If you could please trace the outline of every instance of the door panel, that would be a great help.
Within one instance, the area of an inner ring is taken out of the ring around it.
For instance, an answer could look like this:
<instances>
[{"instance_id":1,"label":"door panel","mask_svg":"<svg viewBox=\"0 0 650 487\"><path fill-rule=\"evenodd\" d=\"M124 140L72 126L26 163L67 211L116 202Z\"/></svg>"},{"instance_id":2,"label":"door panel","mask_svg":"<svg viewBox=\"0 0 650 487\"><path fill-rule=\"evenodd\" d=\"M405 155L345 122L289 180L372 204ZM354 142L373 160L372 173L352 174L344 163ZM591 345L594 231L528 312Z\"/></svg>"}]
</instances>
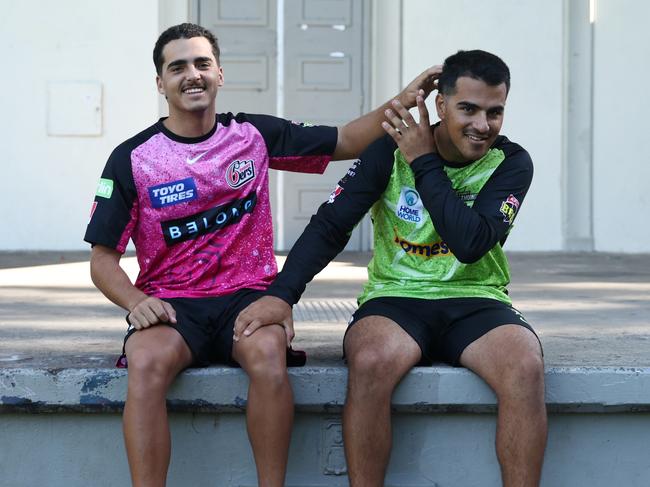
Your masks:
<instances>
[{"instance_id":1,"label":"door panel","mask_svg":"<svg viewBox=\"0 0 650 487\"><path fill-rule=\"evenodd\" d=\"M369 17L367 0L284 0L284 36L283 97L283 117L291 120L339 126L367 112L369 98L364 69L370 70L364 47L368 35ZM217 111L277 114L277 0L200 0L198 4L198 20L219 37L225 82L217 97ZM274 228L284 228L284 248L289 249L301 233L311 216L330 193L351 164L351 160L331 163L324 175L308 175L296 173L271 171L271 202L274 213ZM369 248L367 219L354 231L347 250L363 250ZM275 210L280 199L283 216ZM283 225L278 225L277 218L282 218ZM278 188L283 188L282 195L278 195Z\"/></svg>"}]
</instances>

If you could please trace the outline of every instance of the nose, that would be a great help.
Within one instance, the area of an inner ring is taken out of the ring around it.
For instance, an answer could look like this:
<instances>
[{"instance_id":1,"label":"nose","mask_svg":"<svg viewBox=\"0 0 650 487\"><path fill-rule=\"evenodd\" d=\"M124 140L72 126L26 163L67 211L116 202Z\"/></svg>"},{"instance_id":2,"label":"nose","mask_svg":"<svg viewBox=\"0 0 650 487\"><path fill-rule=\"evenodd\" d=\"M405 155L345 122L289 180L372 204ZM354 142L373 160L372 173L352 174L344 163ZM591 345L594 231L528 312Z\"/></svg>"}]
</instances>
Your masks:
<instances>
[{"instance_id":1,"label":"nose","mask_svg":"<svg viewBox=\"0 0 650 487\"><path fill-rule=\"evenodd\" d=\"M476 113L476 115L472 123L474 129L479 133L487 133L489 130L489 126L487 118L487 114L483 112Z\"/></svg>"},{"instance_id":2,"label":"nose","mask_svg":"<svg viewBox=\"0 0 650 487\"><path fill-rule=\"evenodd\" d=\"M190 65L186 71L186 79L191 80L200 78L200 72L195 66L190 64Z\"/></svg>"}]
</instances>

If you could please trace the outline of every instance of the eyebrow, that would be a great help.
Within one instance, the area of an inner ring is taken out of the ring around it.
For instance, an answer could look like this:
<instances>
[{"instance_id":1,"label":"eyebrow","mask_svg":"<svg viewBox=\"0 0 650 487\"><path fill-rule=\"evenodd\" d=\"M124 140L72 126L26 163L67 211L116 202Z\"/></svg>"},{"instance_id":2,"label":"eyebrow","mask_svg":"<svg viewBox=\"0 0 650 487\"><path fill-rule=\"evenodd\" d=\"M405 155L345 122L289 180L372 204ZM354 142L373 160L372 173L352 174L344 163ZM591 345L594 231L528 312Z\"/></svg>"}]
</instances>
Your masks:
<instances>
[{"instance_id":1,"label":"eyebrow","mask_svg":"<svg viewBox=\"0 0 650 487\"><path fill-rule=\"evenodd\" d=\"M468 107L474 109L479 109L481 108L477 105L468 101L461 101L457 103L457 107ZM503 111L505 107L503 106L505 105L498 105L491 107L487 108L486 112L487 111L495 111L493 110Z\"/></svg>"},{"instance_id":2,"label":"eyebrow","mask_svg":"<svg viewBox=\"0 0 650 487\"><path fill-rule=\"evenodd\" d=\"M183 66L189 64L188 60L184 59L180 59L171 62L167 65L167 69L169 69L178 66ZM203 57L198 57L193 60L193 63L210 62L213 60L209 57L201 56Z\"/></svg>"}]
</instances>

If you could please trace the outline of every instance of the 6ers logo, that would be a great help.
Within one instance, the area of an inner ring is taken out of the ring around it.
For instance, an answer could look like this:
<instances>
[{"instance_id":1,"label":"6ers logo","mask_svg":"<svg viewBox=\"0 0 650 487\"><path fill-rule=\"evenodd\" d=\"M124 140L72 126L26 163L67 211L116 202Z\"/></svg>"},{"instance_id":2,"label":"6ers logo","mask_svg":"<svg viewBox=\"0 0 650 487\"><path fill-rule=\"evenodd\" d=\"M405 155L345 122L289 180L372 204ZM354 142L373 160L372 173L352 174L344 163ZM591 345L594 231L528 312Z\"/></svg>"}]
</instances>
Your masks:
<instances>
[{"instance_id":1,"label":"6ers logo","mask_svg":"<svg viewBox=\"0 0 650 487\"><path fill-rule=\"evenodd\" d=\"M254 160L234 160L229 166L226 171L226 181L230 187L234 189L242 186L250 180L254 179L255 175Z\"/></svg>"}]
</instances>

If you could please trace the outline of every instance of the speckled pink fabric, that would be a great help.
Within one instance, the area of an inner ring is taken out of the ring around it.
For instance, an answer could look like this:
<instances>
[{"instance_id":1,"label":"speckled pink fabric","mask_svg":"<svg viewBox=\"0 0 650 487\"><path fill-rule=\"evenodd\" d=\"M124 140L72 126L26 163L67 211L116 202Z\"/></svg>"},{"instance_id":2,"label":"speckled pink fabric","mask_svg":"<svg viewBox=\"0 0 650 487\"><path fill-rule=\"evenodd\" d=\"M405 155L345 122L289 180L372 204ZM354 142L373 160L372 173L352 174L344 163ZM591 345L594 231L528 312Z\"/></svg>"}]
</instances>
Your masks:
<instances>
[{"instance_id":1,"label":"speckled pink fabric","mask_svg":"<svg viewBox=\"0 0 650 487\"><path fill-rule=\"evenodd\" d=\"M136 245L140 272L135 285L148 294L159 297L202 297L228 294L242 288L264 289L273 279L277 271L273 250L273 233L268 184L269 157L264 140L251 123L230 123L227 127L219 124L215 133L209 138L199 143L187 144L172 140L160 132L138 147L131 154L133 176L139 199L133 207L137 213L133 228L127 226L120 242L124 247L130 235ZM163 223L187 218L245 197L255 191L257 199L253 211L242 216L240 221L193 238L168 245L161 230ZM188 178L192 181L196 192L186 200L156 208L151 189L184 181L187 187ZM322 172L329 161L329 156L304 156L278 160L285 167L306 164L298 170L308 172ZM253 166L254 177L246 176L244 183L234 188L243 180L231 174L234 161L243 161ZM226 174L230 167L231 175Z\"/></svg>"}]
</instances>

